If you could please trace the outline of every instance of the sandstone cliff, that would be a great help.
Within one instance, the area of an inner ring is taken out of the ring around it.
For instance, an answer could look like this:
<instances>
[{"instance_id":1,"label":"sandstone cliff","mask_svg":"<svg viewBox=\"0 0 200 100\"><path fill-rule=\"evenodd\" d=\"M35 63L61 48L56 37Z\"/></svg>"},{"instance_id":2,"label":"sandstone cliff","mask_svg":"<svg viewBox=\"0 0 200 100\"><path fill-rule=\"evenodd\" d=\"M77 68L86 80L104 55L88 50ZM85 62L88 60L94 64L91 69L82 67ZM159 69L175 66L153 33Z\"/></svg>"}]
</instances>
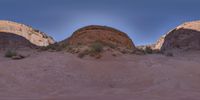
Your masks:
<instances>
[{"instance_id":1,"label":"sandstone cliff","mask_svg":"<svg viewBox=\"0 0 200 100\"><path fill-rule=\"evenodd\" d=\"M33 44L37 46L48 46L49 44L53 44L54 42L54 40L53 39L42 32L41 32L38 30L36 30L31 27L27 26L23 24L20 24L15 22L7 21L2 21L4 20L0 21L0 32L3 33L10 33L21 36L28 40Z\"/></svg>"}]
</instances>

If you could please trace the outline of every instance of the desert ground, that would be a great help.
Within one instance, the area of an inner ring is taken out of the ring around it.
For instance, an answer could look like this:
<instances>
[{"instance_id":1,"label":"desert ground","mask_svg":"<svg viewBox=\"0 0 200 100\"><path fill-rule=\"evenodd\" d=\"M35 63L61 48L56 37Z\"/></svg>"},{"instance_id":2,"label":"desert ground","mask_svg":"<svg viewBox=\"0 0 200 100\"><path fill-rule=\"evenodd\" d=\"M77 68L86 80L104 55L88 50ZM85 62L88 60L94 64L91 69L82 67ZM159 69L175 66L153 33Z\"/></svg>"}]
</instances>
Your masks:
<instances>
[{"instance_id":1,"label":"desert ground","mask_svg":"<svg viewBox=\"0 0 200 100\"><path fill-rule=\"evenodd\" d=\"M2 50L0 53L0 100L199 100L200 96L200 51L176 52L173 57L170 57L160 54L134 55L136 54L128 55L120 55L116 57L111 56L107 51L101 59L95 59L90 57L86 57L82 59L78 58L76 54L74 54L63 52L50 52L46 51L40 52L33 50L21 50L17 52L29 55L29 56L21 60L14 60L4 57L4 53Z\"/></svg>"}]
</instances>

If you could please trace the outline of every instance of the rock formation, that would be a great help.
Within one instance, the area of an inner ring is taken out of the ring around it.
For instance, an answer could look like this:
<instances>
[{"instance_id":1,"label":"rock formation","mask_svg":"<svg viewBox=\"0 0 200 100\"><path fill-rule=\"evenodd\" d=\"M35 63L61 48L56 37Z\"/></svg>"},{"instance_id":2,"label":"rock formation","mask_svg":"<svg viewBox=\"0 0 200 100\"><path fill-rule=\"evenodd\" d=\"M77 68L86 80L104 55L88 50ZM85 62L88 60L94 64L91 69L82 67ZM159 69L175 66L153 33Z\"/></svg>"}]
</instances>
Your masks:
<instances>
[{"instance_id":1,"label":"rock formation","mask_svg":"<svg viewBox=\"0 0 200 100\"><path fill-rule=\"evenodd\" d=\"M79 29L72 34L72 36L65 40L58 43L59 47L58 45L56 48L61 48L62 51L64 49L71 53L78 53L80 58L84 57L85 55L89 55L98 59L103 55L102 52L111 52L113 56L116 56L121 54L130 53L137 51L137 49L131 39L125 33L113 28L105 26L93 25L89 25L91 26L82 27L84 28ZM53 45L55 46L56 44Z\"/></svg>"},{"instance_id":2,"label":"rock formation","mask_svg":"<svg viewBox=\"0 0 200 100\"><path fill-rule=\"evenodd\" d=\"M6 49L10 48L14 49L27 47L31 47L31 48L36 46L30 42L30 41L23 37L15 34L11 33L0 32L0 49Z\"/></svg>"},{"instance_id":3,"label":"rock formation","mask_svg":"<svg viewBox=\"0 0 200 100\"><path fill-rule=\"evenodd\" d=\"M156 43L155 48L156 49L160 49L161 51L165 51L177 49L186 50L195 50L200 49L200 21L194 21L192 22L188 22L181 25L176 28L168 33L164 36L160 38L158 42Z\"/></svg>"},{"instance_id":4,"label":"rock formation","mask_svg":"<svg viewBox=\"0 0 200 100\"><path fill-rule=\"evenodd\" d=\"M11 32L13 34L15 34L11 36L17 35L19 36L19 37L17 38L18 40L21 35L21 37L23 37L31 43L37 46L48 46L49 44L53 44L54 42L54 40L53 39L42 32L41 32L23 24L21 24L9 21L0 21L0 32L3 34L0 34L0 37L3 36L5 37L5 33L9 33L10 36ZM16 38L17 37L16 36L14 37L9 37L11 38L10 39ZM24 42L24 38L21 42L18 43L22 43L23 40ZM5 41L3 41L1 40L1 43ZM8 39L9 41L8 37L6 37ZM10 40L11 42L12 40ZM16 44L15 42L14 44ZM4 44L0 44L2 45ZM4 45L6 45L5 43Z\"/></svg>"},{"instance_id":5,"label":"rock formation","mask_svg":"<svg viewBox=\"0 0 200 100\"><path fill-rule=\"evenodd\" d=\"M110 27L105 26L91 25L92 26L87 26L80 29L74 32L72 36L66 40L62 41L72 45L89 45L94 42L99 41L103 42L107 44L111 44L117 47L134 48L136 48L135 47L132 41L125 33Z\"/></svg>"}]
</instances>

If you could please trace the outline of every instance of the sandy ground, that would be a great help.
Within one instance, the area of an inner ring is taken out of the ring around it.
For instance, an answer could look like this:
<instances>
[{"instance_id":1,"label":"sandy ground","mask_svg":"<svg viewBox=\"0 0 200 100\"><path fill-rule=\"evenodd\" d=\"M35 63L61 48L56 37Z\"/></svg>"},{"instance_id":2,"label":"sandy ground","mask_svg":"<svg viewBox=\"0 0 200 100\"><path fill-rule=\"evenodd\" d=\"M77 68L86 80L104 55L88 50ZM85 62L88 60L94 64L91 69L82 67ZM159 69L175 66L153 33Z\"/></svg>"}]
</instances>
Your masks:
<instances>
[{"instance_id":1,"label":"sandy ground","mask_svg":"<svg viewBox=\"0 0 200 100\"><path fill-rule=\"evenodd\" d=\"M112 57L107 54L100 60L93 59L88 57L81 59L74 55L68 53L58 52L46 52L24 51L23 52L31 55L24 60L13 60L4 57L4 53L0 51L0 100L199 100L200 96L200 52L197 51L174 55L176 57L168 57L159 54L145 55L142 56L138 55L122 55L118 57Z\"/></svg>"}]
</instances>

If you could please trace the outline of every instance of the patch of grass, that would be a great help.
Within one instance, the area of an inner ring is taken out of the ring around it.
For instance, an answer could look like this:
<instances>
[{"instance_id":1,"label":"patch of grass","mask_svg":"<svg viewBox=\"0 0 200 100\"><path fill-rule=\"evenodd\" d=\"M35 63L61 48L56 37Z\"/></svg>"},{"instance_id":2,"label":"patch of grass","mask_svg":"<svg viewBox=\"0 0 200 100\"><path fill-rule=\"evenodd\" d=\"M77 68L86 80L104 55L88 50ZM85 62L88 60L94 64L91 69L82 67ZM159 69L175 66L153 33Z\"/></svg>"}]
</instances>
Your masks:
<instances>
[{"instance_id":1,"label":"patch of grass","mask_svg":"<svg viewBox=\"0 0 200 100\"><path fill-rule=\"evenodd\" d=\"M17 56L17 52L13 50L7 50L5 53L5 57L10 58L14 57L12 56Z\"/></svg>"}]
</instances>

